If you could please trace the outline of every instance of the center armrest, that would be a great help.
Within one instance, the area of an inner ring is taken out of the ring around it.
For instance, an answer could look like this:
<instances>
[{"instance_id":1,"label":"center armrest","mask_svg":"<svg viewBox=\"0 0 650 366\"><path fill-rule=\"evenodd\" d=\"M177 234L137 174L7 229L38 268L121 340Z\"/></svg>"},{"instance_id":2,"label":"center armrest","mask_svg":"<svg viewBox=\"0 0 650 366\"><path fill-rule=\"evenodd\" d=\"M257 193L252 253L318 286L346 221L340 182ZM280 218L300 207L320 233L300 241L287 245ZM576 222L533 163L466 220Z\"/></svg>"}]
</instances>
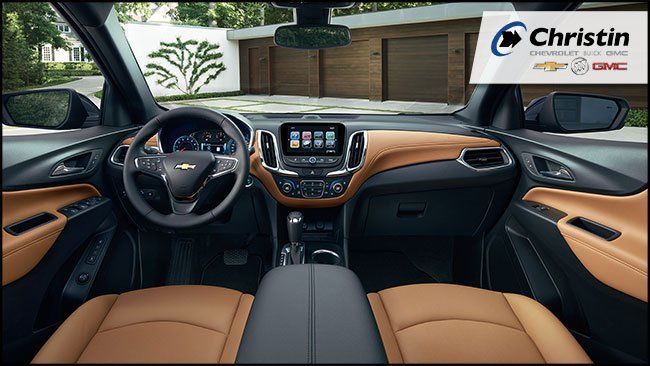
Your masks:
<instances>
[{"instance_id":1,"label":"center armrest","mask_svg":"<svg viewBox=\"0 0 650 366\"><path fill-rule=\"evenodd\" d=\"M351 271L340 266L311 264L278 267L266 274L259 287L245 329L237 357L237 363L386 363L387 359L374 317L365 293L357 276Z\"/></svg>"}]
</instances>

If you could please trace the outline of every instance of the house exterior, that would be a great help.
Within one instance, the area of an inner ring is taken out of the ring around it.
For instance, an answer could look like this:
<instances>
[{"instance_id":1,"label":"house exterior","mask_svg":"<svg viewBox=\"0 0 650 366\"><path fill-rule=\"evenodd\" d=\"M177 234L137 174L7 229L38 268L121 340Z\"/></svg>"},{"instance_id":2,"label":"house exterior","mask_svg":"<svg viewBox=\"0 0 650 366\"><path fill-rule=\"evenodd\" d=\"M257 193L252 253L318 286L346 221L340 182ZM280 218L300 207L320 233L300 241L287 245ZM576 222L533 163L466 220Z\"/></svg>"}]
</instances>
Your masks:
<instances>
[{"instance_id":1,"label":"house exterior","mask_svg":"<svg viewBox=\"0 0 650 366\"><path fill-rule=\"evenodd\" d=\"M42 62L93 62L87 57L85 48L77 36L63 19L57 16L55 24L61 35L67 42L70 48L66 49L60 48L57 49L53 48L51 44L46 44L41 47L41 51L40 53Z\"/></svg>"}]
</instances>

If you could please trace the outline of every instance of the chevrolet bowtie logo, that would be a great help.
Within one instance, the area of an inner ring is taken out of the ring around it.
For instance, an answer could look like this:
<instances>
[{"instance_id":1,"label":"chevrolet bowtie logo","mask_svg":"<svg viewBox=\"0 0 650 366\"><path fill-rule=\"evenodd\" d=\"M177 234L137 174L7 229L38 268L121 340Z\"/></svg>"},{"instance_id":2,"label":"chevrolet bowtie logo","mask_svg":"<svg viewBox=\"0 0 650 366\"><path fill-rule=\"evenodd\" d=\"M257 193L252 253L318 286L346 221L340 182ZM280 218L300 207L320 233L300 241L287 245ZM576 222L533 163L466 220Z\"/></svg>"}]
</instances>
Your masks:
<instances>
[{"instance_id":1,"label":"chevrolet bowtie logo","mask_svg":"<svg viewBox=\"0 0 650 366\"><path fill-rule=\"evenodd\" d=\"M534 65L534 69L542 69L545 71L555 71L559 69L566 69L568 64L564 63L559 63L551 61L548 61L543 63L538 63Z\"/></svg>"},{"instance_id":2,"label":"chevrolet bowtie logo","mask_svg":"<svg viewBox=\"0 0 650 366\"><path fill-rule=\"evenodd\" d=\"M183 163L181 164L177 164L175 167L175 169L187 170L190 169L195 169L196 165L195 164Z\"/></svg>"}]
</instances>

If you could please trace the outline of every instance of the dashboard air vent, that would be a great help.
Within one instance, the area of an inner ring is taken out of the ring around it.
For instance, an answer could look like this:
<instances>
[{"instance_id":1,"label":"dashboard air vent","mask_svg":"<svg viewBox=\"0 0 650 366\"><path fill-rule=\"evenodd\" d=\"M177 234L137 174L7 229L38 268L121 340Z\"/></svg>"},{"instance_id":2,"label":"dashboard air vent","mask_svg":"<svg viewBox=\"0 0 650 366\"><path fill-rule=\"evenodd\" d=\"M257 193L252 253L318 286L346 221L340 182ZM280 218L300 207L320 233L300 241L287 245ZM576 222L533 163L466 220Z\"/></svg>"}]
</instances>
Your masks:
<instances>
[{"instance_id":1,"label":"dashboard air vent","mask_svg":"<svg viewBox=\"0 0 650 366\"><path fill-rule=\"evenodd\" d=\"M488 169L508 165L510 160L502 148L483 148L479 149L469 149L465 150L461 158L467 165L475 169Z\"/></svg>"},{"instance_id":2,"label":"dashboard air vent","mask_svg":"<svg viewBox=\"0 0 650 366\"><path fill-rule=\"evenodd\" d=\"M261 154L264 164L270 168L274 169L278 168L278 163L276 153L276 149L275 142L273 136L269 132L265 131L260 131L260 144Z\"/></svg>"},{"instance_id":3,"label":"dashboard air vent","mask_svg":"<svg viewBox=\"0 0 650 366\"><path fill-rule=\"evenodd\" d=\"M356 132L351 136L351 140L348 151L349 155L347 168L352 170L358 168L363 162L363 157L365 145L365 132Z\"/></svg>"}]
</instances>

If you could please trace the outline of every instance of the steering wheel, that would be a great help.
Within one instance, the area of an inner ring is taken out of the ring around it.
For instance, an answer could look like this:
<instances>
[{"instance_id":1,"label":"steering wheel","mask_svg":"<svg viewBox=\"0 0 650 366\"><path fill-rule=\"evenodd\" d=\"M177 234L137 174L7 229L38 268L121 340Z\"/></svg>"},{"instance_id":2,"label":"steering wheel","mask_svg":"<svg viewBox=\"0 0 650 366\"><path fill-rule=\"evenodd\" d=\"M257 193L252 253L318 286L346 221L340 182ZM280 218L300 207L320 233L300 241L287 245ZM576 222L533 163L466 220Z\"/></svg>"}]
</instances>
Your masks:
<instances>
[{"instance_id":1,"label":"steering wheel","mask_svg":"<svg viewBox=\"0 0 650 366\"><path fill-rule=\"evenodd\" d=\"M135 136L127 151L124 163L123 179L126 195L137 211L154 224L174 229L189 228L209 223L233 205L238 195L244 188L250 165L248 146L236 124L222 114L211 110L193 107L182 107L165 112L155 117L145 124ZM238 148L232 156L216 155L208 151L184 151L169 153L147 154L144 149L145 143L165 126L186 122L190 120L199 120L211 123L223 130L225 134L234 140ZM164 181L171 202L172 214L163 214L154 209L139 193L135 177L140 174L144 174L155 177ZM224 199L207 212L200 214L193 212L207 183L230 174L235 175L235 183Z\"/></svg>"}]
</instances>

